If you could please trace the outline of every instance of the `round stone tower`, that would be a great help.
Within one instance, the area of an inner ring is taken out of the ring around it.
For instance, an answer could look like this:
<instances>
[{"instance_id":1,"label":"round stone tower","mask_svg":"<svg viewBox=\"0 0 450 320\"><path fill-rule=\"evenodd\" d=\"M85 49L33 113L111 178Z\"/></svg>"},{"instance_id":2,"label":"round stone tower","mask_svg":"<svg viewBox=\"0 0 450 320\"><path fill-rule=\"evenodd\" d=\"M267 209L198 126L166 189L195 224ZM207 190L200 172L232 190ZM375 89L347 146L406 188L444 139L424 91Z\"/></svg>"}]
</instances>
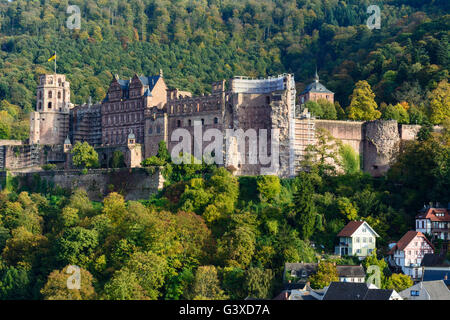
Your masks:
<instances>
[{"instance_id":1,"label":"round stone tower","mask_svg":"<svg viewBox=\"0 0 450 320\"><path fill-rule=\"evenodd\" d=\"M398 151L400 139L397 121L393 120L376 120L364 123L363 127L364 133L364 145L363 162L364 170L374 176L380 176L387 172L391 164L391 163Z\"/></svg>"}]
</instances>

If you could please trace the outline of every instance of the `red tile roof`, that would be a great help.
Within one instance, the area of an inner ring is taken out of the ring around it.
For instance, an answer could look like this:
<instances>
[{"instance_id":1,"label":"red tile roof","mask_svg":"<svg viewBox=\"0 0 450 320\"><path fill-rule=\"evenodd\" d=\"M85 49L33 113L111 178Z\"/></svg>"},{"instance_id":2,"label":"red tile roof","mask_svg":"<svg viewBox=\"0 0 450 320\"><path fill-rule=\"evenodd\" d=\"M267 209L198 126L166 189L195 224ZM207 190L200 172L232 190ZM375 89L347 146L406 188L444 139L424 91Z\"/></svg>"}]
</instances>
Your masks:
<instances>
[{"instance_id":1,"label":"red tile roof","mask_svg":"<svg viewBox=\"0 0 450 320\"><path fill-rule=\"evenodd\" d=\"M430 208L425 211L426 212L421 213L416 216L416 219L429 219L432 221L450 222L450 210L449 210L445 208ZM444 216L438 217L440 216L436 216L436 213L444 213Z\"/></svg>"},{"instance_id":2,"label":"red tile roof","mask_svg":"<svg viewBox=\"0 0 450 320\"><path fill-rule=\"evenodd\" d=\"M412 240L418 236L419 237L423 237L428 244L434 249L434 247L430 241L428 240L424 234L418 231L408 231L397 243L388 253L389 254L394 254L396 250L404 250Z\"/></svg>"},{"instance_id":3,"label":"red tile roof","mask_svg":"<svg viewBox=\"0 0 450 320\"><path fill-rule=\"evenodd\" d=\"M365 222L363 221L350 221L339 233L337 236L338 237L351 237L354 232Z\"/></svg>"}]
</instances>

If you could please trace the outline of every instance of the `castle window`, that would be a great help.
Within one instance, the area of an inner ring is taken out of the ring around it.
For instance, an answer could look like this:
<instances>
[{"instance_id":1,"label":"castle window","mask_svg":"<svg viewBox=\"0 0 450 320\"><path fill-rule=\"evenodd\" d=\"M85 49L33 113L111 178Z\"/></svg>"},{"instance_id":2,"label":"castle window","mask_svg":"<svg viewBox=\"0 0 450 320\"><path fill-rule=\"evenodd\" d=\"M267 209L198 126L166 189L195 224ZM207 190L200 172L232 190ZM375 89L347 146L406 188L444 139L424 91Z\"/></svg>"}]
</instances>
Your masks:
<instances>
[{"instance_id":1,"label":"castle window","mask_svg":"<svg viewBox=\"0 0 450 320\"><path fill-rule=\"evenodd\" d=\"M181 120L177 120L177 127L181 127Z\"/></svg>"},{"instance_id":2,"label":"castle window","mask_svg":"<svg viewBox=\"0 0 450 320\"><path fill-rule=\"evenodd\" d=\"M63 85L62 84L62 81L60 77L58 80L59 86Z\"/></svg>"},{"instance_id":3,"label":"castle window","mask_svg":"<svg viewBox=\"0 0 450 320\"><path fill-rule=\"evenodd\" d=\"M42 108L42 104L40 101L38 104L38 109L41 110Z\"/></svg>"},{"instance_id":4,"label":"castle window","mask_svg":"<svg viewBox=\"0 0 450 320\"><path fill-rule=\"evenodd\" d=\"M58 99L61 99L61 92L58 92Z\"/></svg>"},{"instance_id":5,"label":"castle window","mask_svg":"<svg viewBox=\"0 0 450 320\"><path fill-rule=\"evenodd\" d=\"M161 130L160 126L158 125L156 129L157 129L157 133L159 134Z\"/></svg>"},{"instance_id":6,"label":"castle window","mask_svg":"<svg viewBox=\"0 0 450 320\"><path fill-rule=\"evenodd\" d=\"M153 131L151 126L148 131L149 134L152 134Z\"/></svg>"},{"instance_id":7,"label":"castle window","mask_svg":"<svg viewBox=\"0 0 450 320\"><path fill-rule=\"evenodd\" d=\"M52 102L48 102L48 109L51 109L52 107Z\"/></svg>"},{"instance_id":8,"label":"castle window","mask_svg":"<svg viewBox=\"0 0 450 320\"><path fill-rule=\"evenodd\" d=\"M191 120L188 120L188 125L191 126Z\"/></svg>"},{"instance_id":9,"label":"castle window","mask_svg":"<svg viewBox=\"0 0 450 320\"><path fill-rule=\"evenodd\" d=\"M218 119L216 116L214 119L214 124L218 124Z\"/></svg>"},{"instance_id":10,"label":"castle window","mask_svg":"<svg viewBox=\"0 0 450 320\"><path fill-rule=\"evenodd\" d=\"M206 120L202 119L201 120L202 125L205 125L205 121Z\"/></svg>"},{"instance_id":11,"label":"castle window","mask_svg":"<svg viewBox=\"0 0 450 320\"><path fill-rule=\"evenodd\" d=\"M52 91L49 91L48 94L48 98L52 98Z\"/></svg>"}]
</instances>

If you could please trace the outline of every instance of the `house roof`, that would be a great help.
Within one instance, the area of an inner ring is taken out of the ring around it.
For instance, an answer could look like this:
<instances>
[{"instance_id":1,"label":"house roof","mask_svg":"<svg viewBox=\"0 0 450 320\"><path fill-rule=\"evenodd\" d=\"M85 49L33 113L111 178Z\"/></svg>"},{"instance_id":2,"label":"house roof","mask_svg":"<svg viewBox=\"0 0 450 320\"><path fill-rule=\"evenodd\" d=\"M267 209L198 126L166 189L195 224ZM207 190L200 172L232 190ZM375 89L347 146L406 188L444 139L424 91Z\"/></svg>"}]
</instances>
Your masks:
<instances>
[{"instance_id":1,"label":"house roof","mask_svg":"<svg viewBox=\"0 0 450 320\"><path fill-rule=\"evenodd\" d=\"M316 93L328 93L333 94L333 92L327 89L324 85L317 81L310 83L301 93L301 95L305 94L309 92Z\"/></svg>"},{"instance_id":2,"label":"house roof","mask_svg":"<svg viewBox=\"0 0 450 320\"><path fill-rule=\"evenodd\" d=\"M332 282L328 288L322 300L389 300L394 290L370 289L366 283L342 282Z\"/></svg>"},{"instance_id":3,"label":"house roof","mask_svg":"<svg viewBox=\"0 0 450 320\"><path fill-rule=\"evenodd\" d=\"M450 267L448 268L435 270L437 269L429 269L425 268L423 276L423 281L425 282L430 281L443 280L446 286L450 286Z\"/></svg>"},{"instance_id":4,"label":"house roof","mask_svg":"<svg viewBox=\"0 0 450 320\"><path fill-rule=\"evenodd\" d=\"M393 291L394 290L380 289L369 289L365 297L364 296L364 300L389 300L392 295Z\"/></svg>"},{"instance_id":5,"label":"house roof","mask_svg":"<svg viewBox=\"0 0 450 320\"><path fill-rule=\"evenodd\" d=\"M337 282L332 282L328 288L322 300L363 300L368 290L369 290L366 283Z\"/></svg>"},{"instance_id":6,"label":"house roof","mask_svg":"<svg viewBox=\"0 0 450 320\"><path fill-rule=\"evenodd\" d=\"M440 267L438 266L445 267L450 267L450 263L444 256L437 254L432 254L428 253L426 254L425 254L421 262L421 266L428 267Z\"/></svg>"},{"instance_id":7,"label":"house roof","mask_svg":"<svg viewBox=\"0 0 450 320\"><path fill-rule=\"evenodd\" d=\"M401 251L405 249L413 239L414 239L418 236L419 237L423 237L430 246L434 249L434 247L430 241L428 240L424 234L418 231L409 230L399 241L398 241L396 245L392 247L392 249L387 253L389 254L393 254L397 250Z\"/></svg>"},{"instance_id":8,"label":"house roof","mask_svg":"<svg viewBox=\"0 0 450 320\"><path fill-rule=\"evenodd\" d=\"M450 292L443 280L438 280L434 281L427 281L421 282L422 285L426 290L429 295L431 300L450 300Z\"/></svg>"},{"instance_id":9,"label":"house roof","mask_svg":"<svg viewBox=\"0 0 450 320\"><path fill-rule=\"evenodd\" d=\"M338 265L336 267L338 274L339 277L365 277L365 273L364 268L360 265Z\"/></svg>"},{"instance_id":10,"label":"house roof","mask_svg":"<svg viewBox=\"0 0 450 320\"><path fill-rule=\"evenodd\" d=\"M450 222L450 210L449 210L445 208L429 208L424 212L419 213L416 217L416 219L428 219L432 221L441 222ZM436 216L436 213L442 213L445 215L443 216Z\"/></svg>"},{"instance_id":11,"label":"house roof","mask_svg":"<svg viewBox=\"0 0 450 320\"><path fill-rule=\"evenodd\" d=\"M285 263L285 271L295 271L299 277L303 273L301 272L305 271L307 276L317 271L318 265L317 263Z\"/></svg>"},{"instance_id":12,"label":"house roof","mask_svg":"<svg viewBox=\"0 0 450 320\"><path fill-rule=\"evenodd\" d=\"M294 300L318 300L307 291L304 292L301 293L303 294L296 294ZM289 300L290 296L294 293L289 290L283 290L280 294L276 296L273 300Z\"/></svg>"},{"instance_id":13,"label":"house roof","mask_svg":"<svg viewBox=\"0 0 450 320\"><path fill-rule=\"evenodd\" d=\"M338 233L337 237L350 237L364 224L374 233L376 237L379 237L379 235L371 228L369 224L364 221L360 220L361 221L351 221Z\"/></svg>"}]
</instances>

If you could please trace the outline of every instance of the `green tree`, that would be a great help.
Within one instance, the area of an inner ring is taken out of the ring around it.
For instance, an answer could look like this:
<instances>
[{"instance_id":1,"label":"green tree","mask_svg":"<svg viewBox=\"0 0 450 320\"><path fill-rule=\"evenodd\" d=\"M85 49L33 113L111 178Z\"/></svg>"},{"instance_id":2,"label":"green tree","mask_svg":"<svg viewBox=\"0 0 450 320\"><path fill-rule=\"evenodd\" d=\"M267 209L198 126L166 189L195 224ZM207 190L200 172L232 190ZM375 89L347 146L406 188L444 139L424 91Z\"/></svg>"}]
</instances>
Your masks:
<instances>
[{"instance_id":1,"label":"green tree","mask_svg":"<svg viewBox=\"0 0 450 320\"><path fill-rule=\"evenodd\" d=\"M71 151L73 164L78 167L83 168L90 168L98 166L98 155L94 148L86 142L81 143L77 142Z\"/></svg>"},{"instance_id":2,"label":"green tree","mask_svg":"<svg viewBox=\"0 0 450 320\"><path fill-rule=\"evenodd\" d=\"M314 232L316 223L316 212L313 199L314 193L314 189L309 174L301 171L296 180L296 187L297 189L294 195L294 208L293 210L295 215L294 217L297 227L299 228L300 236L303 240L307 240L311 237Z\"/></svg>"},{"instance_id":3,"label":"green tree","mask_svg":"<svg viewBox=\"0 0 450 320\"><path fill-rule=\"evenodd\" d=\"M278 197L281 191L281 185L278 176L274 176L264 175L263 176L259 176L257 180L257 187L260 197L262 201L272 202L276 200L277 200Z\"/></svg>"},{"instance_id":4,"label":"green tree","mask_svg":"<svg viewBox=\"0 0 450 320\"><path fill-rule=\"evenodd\" d=\"M249 297L260 299L267 299L272 297L272 289L274 274L271 269L264 269L256 267L250 267L245 273L245 287L247 291Z\"/></svg>"}]
</instances>

